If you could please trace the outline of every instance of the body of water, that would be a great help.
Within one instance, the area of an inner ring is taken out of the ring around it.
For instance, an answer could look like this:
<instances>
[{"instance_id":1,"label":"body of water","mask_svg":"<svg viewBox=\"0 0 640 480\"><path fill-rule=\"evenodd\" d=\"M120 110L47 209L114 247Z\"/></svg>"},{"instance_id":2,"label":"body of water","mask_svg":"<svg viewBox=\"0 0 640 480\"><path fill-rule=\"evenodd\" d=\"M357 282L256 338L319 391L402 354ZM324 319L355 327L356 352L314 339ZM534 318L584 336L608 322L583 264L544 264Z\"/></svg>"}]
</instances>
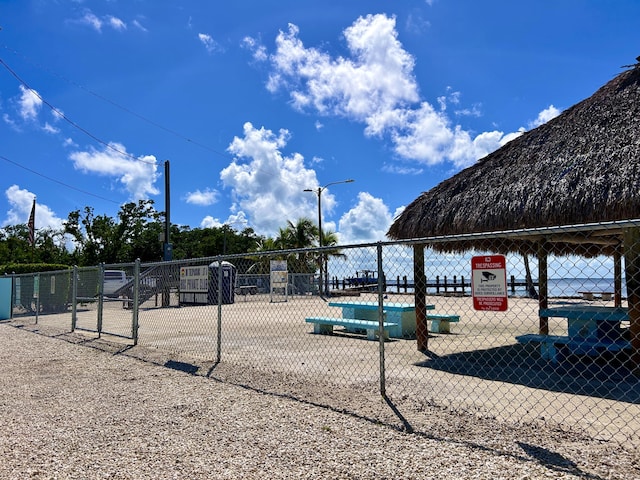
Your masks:
<instances>
[{"instance_id":1,"label":"body of water","mask_svg":"<svg viewBox=\"0 0 640 480\"><path fill-rule=\"evenodd\" d=\"M567 297L580 296L580 292L592 292L597 294L603 292L614 292L614 278L573 278L571 279L548 279L549 297ZM526 289L524 288L516 289L516 295L526 295ZM623 281L622 290L622 296L626 298L626 289Z\"/></svg>"},{"instance_id":2,"label":"body of water","mask_svg":"<svg viewBox=\"0 0 640 480\"><path fill-rule=\"evenodd\" d=\"M592 292L596 294L603 292L614 292L614 278L563 278L561 279L548 279L548 293L549 297L581 297L580 292ZM515 296L527 296L527 290L525 286L515 286ZM447 288L447 292L453 292L455 288L450 278ZM465 292L466 295L471 295L471 288L466 279ZM387 285L387 291L392 292L397 292L397 287L394 285ZM427 288L427 294L436 294L436 288L431 286ZM508 295L512 296L514 293L508 279ZM412 283L410 280L408 284L407 294L413 292ZM622 296L626 298L626 289L623 281L622 290ZM459 282L456 286L456 291L461 293L461 287ZM515 279L516 283L524 284L524 279ZM444 286L440 284L439 292L444 293ZM400 288L403 293L405 288ZM537 278L533 280L537 283Z\"/></svg>"}]
</instances>

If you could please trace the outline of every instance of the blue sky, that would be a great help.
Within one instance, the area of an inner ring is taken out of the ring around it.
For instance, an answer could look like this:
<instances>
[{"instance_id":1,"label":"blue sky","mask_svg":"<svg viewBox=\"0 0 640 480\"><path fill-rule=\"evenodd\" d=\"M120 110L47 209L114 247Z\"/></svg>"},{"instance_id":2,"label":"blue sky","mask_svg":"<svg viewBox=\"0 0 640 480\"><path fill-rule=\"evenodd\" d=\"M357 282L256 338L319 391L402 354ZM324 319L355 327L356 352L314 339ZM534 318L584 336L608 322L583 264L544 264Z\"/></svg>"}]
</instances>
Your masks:
<instances>
[{"instance_id":1,"label":"blue sky","mask_svg":"<svg viewBox=\"0 0 640 480\"><path fill-rule=\"evenodd\" d=\"M164 211L164 162L170 161L171 221L195 228L228 224L237 229L251 225L259 234L273 235L288 221L304 216L317 220L317 196L304 190L352 178L354 183L332 185L322 193L323 227L339 232L341 244L382 240L395 215L417 196L514 138L594 93L640 54L640 1L579 0L527 2L460 0L279 1L45 0L0 1L0 225L27 223L33 197L37 197L36 228L59 228L70 212L91 205L97 214L115 215L124 202L150 197Z\"/></svg>"}]
</instances>

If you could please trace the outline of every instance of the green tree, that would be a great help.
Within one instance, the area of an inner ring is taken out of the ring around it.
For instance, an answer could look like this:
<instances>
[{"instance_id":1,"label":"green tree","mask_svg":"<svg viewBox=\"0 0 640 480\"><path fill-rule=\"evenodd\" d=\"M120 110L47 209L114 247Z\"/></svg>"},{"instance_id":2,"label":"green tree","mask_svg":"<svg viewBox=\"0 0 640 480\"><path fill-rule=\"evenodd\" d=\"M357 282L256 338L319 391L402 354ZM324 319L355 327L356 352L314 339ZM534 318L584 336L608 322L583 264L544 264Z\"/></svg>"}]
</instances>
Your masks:
<instances>
[{"instance_id":1,"label":"green tree","mask_svg":"<svg viewBox=\"0 0 640 480\"><path fill-rule=\"evenodd\" d=\"M30 263L34 262L34 249L29 245L28 238L28 229L26 225L17 225L13 226L9 225L0 230L0 264L17 263Z\"/></svg>"},{"instance_id":2,"label":"green tree","mask_svg":"<svg viewBox=\"0 0 640 480\"><path fill-rule=\"evenodd\" d=\"M152 200L141 200L136 203L132 202L123 205L118 214L118 222L106 215L95 215L93 207L86 207L81 215L79 209L70 213L67 220L64 224L66 233L72 236L76 244L74 255L79 265L96 265L100 263L114 263L131 262L138 258L142 261L157 261L162 259L162 247L158 236L162 229L161 218L163 214L158 212L154 209Z\"/></svg>"},{"instance_id":3,"label":"green tree","mask_svg":"<svg viewBox=\"0 0 640 480\"><path fill-rule=\"evenodd\" d=\"M0 230L0 264L50 263L70 265L73 261L65 246L64 231L47 228L40 229L35 233L34 245L29 245L29 231L26 223L13 226L6 226Z\"/></svg>"},{"instance_id":4,"label":"green tree","mask_svg":"<svg viewBox=\"0 0 640 480\"><path fill-rule=\"evenodd\" d=\"M219 227L206 228L172 227L172 238L174 258L179 259L208 257L226 254L239 254L254 251L262 240L251 228L246 228L242 232L238 232L228 225L223 225Z\"/></svg>"},{"instance_id":5,"label":"green tree","mask_svg":"<svg viewBox=\"0 0 640 480\"><path fill-rule=\"evenodd\" d=\"M143 261L157 261L162 259L163 253L159 236L163 229L161 219L165 215L154 210L154 200L140 200L136 203L132 202L124 204L118 213L119 221L115 229L116 238L121 239L121 243L113 252L116 262L130 262L136 259Z\"/></svg>"},{"instance_id":6,"label":"green tree","mask_svg":"<svg viewBox=\"0 0 640 480\"><path fill-rule=\"evenodd\" d=\"M288 221L285 229L280 231L281 241L285 249L305 249L315 246L318 236L318 230L313 221L308 218L303 217L294 222ZM313 257L307 252L299 252L296 254L290 254L287 259L292 271L304 273L311 273L315 271L314 261Z\"/></svg>"}]
</instances>

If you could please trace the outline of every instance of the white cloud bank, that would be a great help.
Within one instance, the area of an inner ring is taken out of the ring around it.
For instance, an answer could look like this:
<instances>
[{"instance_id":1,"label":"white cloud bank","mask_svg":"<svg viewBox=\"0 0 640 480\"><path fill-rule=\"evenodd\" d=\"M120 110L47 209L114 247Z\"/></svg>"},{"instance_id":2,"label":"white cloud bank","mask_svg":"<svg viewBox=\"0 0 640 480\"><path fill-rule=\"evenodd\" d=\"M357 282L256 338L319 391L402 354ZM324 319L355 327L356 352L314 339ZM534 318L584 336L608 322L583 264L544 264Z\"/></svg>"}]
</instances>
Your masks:
<instances>
[{"instance_id":1,"label":"white cloud bank","mask_svg":"<svg viewBox=\"0 0 640 480\"><path fill-rule=\"evenodd\" d=\"M202 228L229 224L235 228L249 223L257 233L272 236L278 234L278 229L285 226L287 221L305 217L315 220L317 216L317 193L303 190L318 188L318 182L315 171L305 167L303 156L297 153L286 155L282 152L286 147L290 132L282 130L277 133L264 128L257 129L250 123L245 123L243 137L235 137L228 150L236 156L235 160L221 172L221 179L225 187L230 188L234 204L234 214L224 222L209 216L201 224ZM346 212L339 221L339 239L341 244L349 244L383 240L393 218L388 208L382 200L362 191L356 205ZM323 230L335 231L336 226L329 216L338 203L330 187L322 192Z\"/></svg>"},{"instance_id":2,"label":"white cloud bank","mask_svg":"<svg viewBox=\"0 0 640 480\"><path fill-rule=\"evenodd\" d=\"M318 184L315 171L305 167L303 156L298 153L287 156L281 150L285 148L289 137L288 130L280 130L277 134L270 130L263 128L257 129L250 123L245 123L243 137L235 137L227 150L235 156L235 160L220 172L220 177L224 186L232 189L232 198L234 202L233 213L237 215L241 213L247 216L256 232L260 234L273 234L286 224L287 220L303 217L315 218L316 199L312 193L304 192L304 188L315 188ZM327 190L323 195L323 211L329 212L335 207L335 197Z\"/></svg>"},{"instance_id":3,"label":"white cloud bank","mask_svg":"<svg viewBox=\"0 0 640 480\"><path fill-rule=\"evenodd\" d=\"M14 184L5 191L5 195L10 206L10 208L7 213L7 218L3 221L3 226L10 225L27 224L31 211L35 194ZM60 229L63 225L63 219L60 218L46 205L36 200L35 222L35 226L37 230L48 228L54 229Z\"/></svg>"},{"instance_id":4,"label":"white cloud bank","mask_svg":"<svg viewBox=\"0 0 640 480\"><path fill-rule=\"evenodd\" d=\"M449 162L459 169L470 165L523 133L524 128L508 133L495 130L477 134L466 130L452 122L446 107L451 104L457 117L481 116L481 105L475 104L470 108L460 107L460 92L449 91L437 99L437 108L422 98L414 75L415 60L398 39L395 17L379 14L359 18L343 32L349 56L334 57L319 49L305 47L299 36L299 28L292 24L277 36L275 51L270 55L258 39L246 37L242 44L253 52L254 61L270 62L271 70L266 88L271 92L287 91L293 108L302 111L311 111L323 116L336 116L363 123L365 136L389 139L399 164L387 163L381 167L384 172L400 174L423 173L424 167ZM302 188L316 185L315 172L304 168L300 154L286 157L279 152L286 144L287 132L282 130L278 136L265 129L257 130L246 123L244 139L236 138L229 150L240 158L251 159L247 164L233 163L223 171L221 177L225 185L233 189L238 202L236 208L247 212L260 233L271 233L295 212L314 219L313 206L299 194ZM400 207L392 214L382 200L362 191L356 204L339 219L339 237L342 244L382 241L393 220L405 207ZM529 124L529 129L542 124L561 112L551 105ZM323 205L330 209L334 198L323 195Z\"/></svg>"},{"instance_id":5,"label":"white cloud bank","mask_svg":"<svg viewBox=\"0 0 640 480\"><path fill-rule=\"evenodd\" d=\"M321 115L339 116L363 123L365 135L389 138L396 155L402 159L412 161L421 165L434 165L449 161L457 168L464 168L518 136L522 131L506 133L497 130L475 134L454 124L446 112L446 103L459 104L459 91L438 99L438 109L420 98L418 86L413 72L415 63L413 56L404 49L398 38L395 17L379 14L359 18L343 32L349 57L333 57L319 49L305 47L299 37L299 28L291 23L286 32L280 32L276 39L276 50L269 56L265 56L264 49L255 39L245 39L244 44L255 52L254 60L269 60L272 70L266 87L272 92L288 90L293 108L306 111L312 110ZM558 114L558 110L551 106L540 115L532 124L538 125ZM478 104L469 109L457 109L455 113L464 116L477 116L481 115Z\"/></svg>"}]
</instances>

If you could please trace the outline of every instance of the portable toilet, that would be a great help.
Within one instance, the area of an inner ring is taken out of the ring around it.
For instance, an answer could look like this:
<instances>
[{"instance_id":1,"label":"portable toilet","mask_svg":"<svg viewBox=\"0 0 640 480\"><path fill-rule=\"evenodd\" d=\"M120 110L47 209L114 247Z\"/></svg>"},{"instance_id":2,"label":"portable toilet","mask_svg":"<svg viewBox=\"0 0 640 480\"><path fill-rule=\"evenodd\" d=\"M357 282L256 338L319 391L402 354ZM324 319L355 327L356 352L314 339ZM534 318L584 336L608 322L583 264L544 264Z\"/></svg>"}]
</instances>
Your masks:
<instances>
[{"instance_id":1,"label":"portable toilet","mask_svg":"<svg viewBox=\"0 0 640 480\"><path fill-rule=\"evenodd\" d=\"M236 266L224 260L223 262L214 262L209 265L210 274L209 277L208 304L218 304L219 269L222 269L222 280L221 284L222 296L222 304L233 304L235 299Z\"/></svg>"}]
</instances>

